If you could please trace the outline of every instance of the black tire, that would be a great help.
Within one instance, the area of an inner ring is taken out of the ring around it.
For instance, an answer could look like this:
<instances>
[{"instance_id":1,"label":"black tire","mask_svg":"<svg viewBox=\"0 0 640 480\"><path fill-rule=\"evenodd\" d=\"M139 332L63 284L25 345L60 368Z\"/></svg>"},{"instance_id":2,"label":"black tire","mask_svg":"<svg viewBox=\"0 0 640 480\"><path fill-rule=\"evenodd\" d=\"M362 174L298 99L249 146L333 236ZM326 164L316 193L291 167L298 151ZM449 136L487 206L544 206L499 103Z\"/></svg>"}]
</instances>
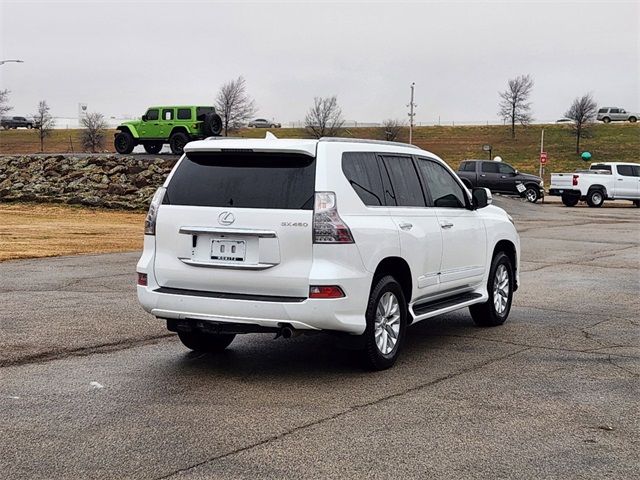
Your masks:
<instances>
[{"instance_id":1,"label":"black tire","mask_svg":"<svg viewBox=\"0 0 640 480\"><path fill-rule=\"evenodd\" d=\"M163 142L159 141L154 141L150 142L144 142L143 145L146 152L150 154L157 154L161 151L163 146Z\"/></svg>"},{"instance_id":2,"label":"black tire","mask_svg":"<svg viewBox=\"0 0 640 480\"><path fill-rule=\"evenodd\" d=\"M364 334L364 348L362 352L362 359L366 368L372 370L384 370L394 365L404 342L408 314L406 301L400 284L391 276L387 275L374 280L374 284L369 299L365 315L367 324ZM380 302L383 297L388 298L394 298L397 303L397 313L393 313L391 317L387 316L383 317L384 326L378 319ZM386 349L392 342L395 334L396 341L389 352L384 353L378 345L378 336ZM397 332L393 329L394 325L398 326Z\"/></svg>"},{"instance_id":3,"label":"black tire","mask_svg":"<svg viewBox=\"0 0 640 480\"><path fill-rule=\"evenodd\" d=\"M601 120L605 123L610 123L611 121L612 120L608 117L605 117Z\"/></svg>"},{"instance_id":4,"label":"black tire","mask_svg":"<svg viewBox=\"0 0 640 480\"><path fill-rule=\"evenodd\" d=\"M492 261L487 286L489 297L487 302L470 306L469 309L474 322L477 326L486 327L490 327L502 325L507 319L511 308L513 293L513 288L515 284L513 266L509 257L503 252L497 252ZM496 295L496 290L495 286L497 273L502 271L503 265L507 276L507 290L506 295L502 294ZM498 310L497 302L501 302L502 311ZM495 300L501 298L502 300Z\"/></svg>"},{"instance_id":5,"label":"black tire","mask_svg":"<svg viewBox=\"0 0 640 480\"><path fill-rule=\"evenodd\" d=\"M191 332L178 332L179 339L183 344L187 348L197 352L217 353L224 350L231 344L235 337L235 334L213 334L193 331Z\"/></svg>"},{"instance_id":6,"label":"black tire","mask_svg":"<svg viewBox=\"0 0 640 480\"><path fill-rule=\"evenodd\" d=\"M578 195L562 195L562 202L565 206L569 207L573 207L577 205L580 199Z\"/></svg>"},{"instance_id":7,"label":"black tire","mask_svg":"<svg viewBox=\"0 0 640 480\"><path fill-rule=\"evenodd\" d=\"M634 200L634 203L635 207L640 208L640 200Z\"/></svg>"},{"instance_id":8,"label":"black tire","mask_svg":"<svg viewBox=\"0 0 640 480\"><path fill-rule=\"evenodd\" d=\"M135 140L131 133L124 131L120 131L115 137L114 142L114 146L117 152L121 154L130 154L133 150L135 146Z\"/></svg>"},{"instance_id":9,"label":"black tire","mask_svg":"<svg viewBox=\"0 0 640 480\"><path fill-rule=\"evenodd\" d=\"M603 191L599 189L594 189L589 191L587 195L587 202L590 207L595 208L600 208L603 204L605 199L605 195Z\"/></svg>"},{"instance_id":10,"label":"black tire","mask_svg":"<svg viewBox=\"0 0 640 480\"><path fill-rule=\"evenodd\" d=\"M185 145L189 142L190 138L185 132L179 131L172 134L169 140L170 147L173 154L178 155L183 155Z\"/></svg>"},{"instance_id":11,"label":"black tire","mask_svg":"<svg viewBox=\"0 0 640 480\"><path fill-rule=\"evenodd\" d=\"M527 184L525 192L523 193L524 197L527 201L531 203L535 203L539 200L540 196L540 192L538 186L528 185Z\"/></svg>"},{"instance_id":12,"label":"black tire","mask_svg":"<svg viewBox=\"0 0 640 480\"><path fill-rule=\"evenodd\" d=\"M219 136L222 131L223 125L221 117L215 113L209 113L205 115L202 126L205 136Z\"/></svg>"},{"instance_id":13,"label":"black tire","mask_svg":"<svg viewBox=\"0 0 640 480\"><path fill-rule=\"evenodd\" d=\"M637 121L637 118L633 116L632 116L630 117L629 118L629 122L634 123Z\"/></svg>"},{"instance_id":14,"label":"black tire","mask_svg":"<svg viewBox=\"0 0 640 480\"><path fill-rule=\"evenodd\" d=\"M26 127L28 129L32 129L33 127L33 125L31 124L27 124Z\"/></svg>"}]
</instances>

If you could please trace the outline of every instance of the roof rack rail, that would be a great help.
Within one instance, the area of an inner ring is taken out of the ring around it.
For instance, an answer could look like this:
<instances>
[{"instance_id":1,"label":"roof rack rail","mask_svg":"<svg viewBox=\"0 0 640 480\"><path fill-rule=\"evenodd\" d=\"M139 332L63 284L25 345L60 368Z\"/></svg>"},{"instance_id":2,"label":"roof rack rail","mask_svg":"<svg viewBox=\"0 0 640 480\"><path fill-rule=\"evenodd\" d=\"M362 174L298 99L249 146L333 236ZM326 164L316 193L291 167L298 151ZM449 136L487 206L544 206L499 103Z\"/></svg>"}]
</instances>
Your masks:
<instances>
[{"instance_id":1,"label":"roof rack rail","mask_svg":"<svg viewBox=\"0 0 640 480\"><path fill-rule=\"evenodd\" d=\"M390 141L379 140L369 139L365 139L342 137L322 137L318 140L321 142L339 142L362 143L373 144L388 145L399 146L411 148L420 149L418 146L406 143Z\"/></svg>"},{"instance_id":2,"label":"roof rack rail","mask_svg":"<svg viewBox=\"0 0 640 480\"><path fill-rule=\"evenodd\" d=\"M223 136L220 135L216 136L210 136L205 138L204 140L217 140L236 139L246 139L246 137L232 136Z\"/></svg>"}]
</instances>

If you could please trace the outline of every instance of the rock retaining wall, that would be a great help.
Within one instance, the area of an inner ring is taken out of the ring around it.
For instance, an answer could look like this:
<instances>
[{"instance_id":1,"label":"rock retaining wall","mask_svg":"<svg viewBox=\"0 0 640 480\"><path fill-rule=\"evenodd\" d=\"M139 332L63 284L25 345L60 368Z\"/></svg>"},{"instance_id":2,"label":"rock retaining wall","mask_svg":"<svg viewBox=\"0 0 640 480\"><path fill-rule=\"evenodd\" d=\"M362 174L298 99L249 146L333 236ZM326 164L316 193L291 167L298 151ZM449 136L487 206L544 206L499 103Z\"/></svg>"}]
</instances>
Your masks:
<instances>
[{"instance_id":1,"label":"rock retaining wall","mask_svg":"<svg viewBox=\"0 0 640 480\"><path fill-rule=\"evenodd\" d=\"M146 209L153 194L162 183L176 162L177 158L123 156L117 155L79 155L30 155L0 156L0 202L15 201L49 202L75 204L97 207L128 209Z\"/></svg>"}]
</instances>

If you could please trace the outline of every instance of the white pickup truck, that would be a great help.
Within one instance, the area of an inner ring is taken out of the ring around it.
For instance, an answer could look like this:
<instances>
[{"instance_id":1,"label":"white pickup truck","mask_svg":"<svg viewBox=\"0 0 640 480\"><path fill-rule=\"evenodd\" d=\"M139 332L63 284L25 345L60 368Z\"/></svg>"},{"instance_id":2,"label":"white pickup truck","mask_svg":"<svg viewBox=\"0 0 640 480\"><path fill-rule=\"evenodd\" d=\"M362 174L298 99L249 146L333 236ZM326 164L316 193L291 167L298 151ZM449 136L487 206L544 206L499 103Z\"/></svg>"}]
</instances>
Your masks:
<instances>
[{"instance_id":1,"label":"white pickup truck","mask_svg":"<svg viewBox=\"0 0 640 480\"><path fill-rule=\"evenodd\" d=\"M574 206L581 200L586 200L590 207L601 207L605 200L621 199L633 201L636 207L640 207L640 164L615 162L592 163L589 170L581 170L571 173L552 173L549 195L554 196L561 196L563 204L570 207Z\"/></svg>"}]
</instances>

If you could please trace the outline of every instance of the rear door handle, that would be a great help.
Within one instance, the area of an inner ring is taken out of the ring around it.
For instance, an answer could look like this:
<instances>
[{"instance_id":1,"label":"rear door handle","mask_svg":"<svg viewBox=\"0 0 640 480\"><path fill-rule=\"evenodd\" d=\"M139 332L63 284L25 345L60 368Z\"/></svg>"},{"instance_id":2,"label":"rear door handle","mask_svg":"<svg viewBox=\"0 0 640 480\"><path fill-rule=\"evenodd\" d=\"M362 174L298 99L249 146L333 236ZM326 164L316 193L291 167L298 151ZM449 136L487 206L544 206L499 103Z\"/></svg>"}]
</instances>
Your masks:
<instances>
[{"instance_id":1,"label":"rear door handle","mask_svg":"<svg viewBox=\"0 0 640 480\"><path fill-rule=\"evenodd\" d=\"M481 174L480 177L486 177L486 174Z\"/></svg>"},{"instance_id":2,"label":"rear door handle","mask_svg":"<svg viewBox=\"0 0 640 480\"><path fill-rule=\"evenodd\" d=\"M440 223L441 227L441 228L446 229L452 228L455 225L449 221L444 221Z\"/></svg>"},{"instance_id":3,"label":"rear door handle","mask_svg":"<svg viewBox=\"0 0 640 480\"><path fill-rule=\"evenodd\" d=\"M402 230L409 230L414 226L410 223L406 223L400 223L399 226Z\"/></svg>"}]
</instances>

